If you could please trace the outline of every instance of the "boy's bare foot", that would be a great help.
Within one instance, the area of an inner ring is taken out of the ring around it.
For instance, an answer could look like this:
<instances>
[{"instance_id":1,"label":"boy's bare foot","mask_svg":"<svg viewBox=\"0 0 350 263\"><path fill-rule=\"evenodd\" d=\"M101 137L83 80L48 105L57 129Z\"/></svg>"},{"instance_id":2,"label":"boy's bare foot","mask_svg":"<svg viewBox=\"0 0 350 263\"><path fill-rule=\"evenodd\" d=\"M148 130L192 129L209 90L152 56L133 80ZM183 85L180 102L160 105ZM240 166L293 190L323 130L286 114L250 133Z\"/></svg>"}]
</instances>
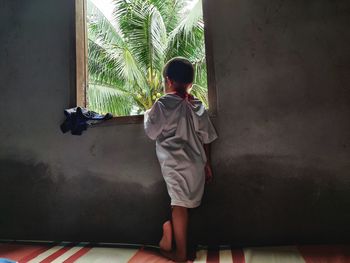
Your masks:
<instances>
[{"instance_id":1,"label":"boy's bare foot","mask_svg":"<svg viewBox=\"0 0 350 263\"><path fill-rule=\"evenodd\" d=\"M172 249L172 226L170 221L168 219L163 225L163 234L162 238L159 243L159 246L161 250L166 251L171 251Z\"/></svg>"}]
</instances>

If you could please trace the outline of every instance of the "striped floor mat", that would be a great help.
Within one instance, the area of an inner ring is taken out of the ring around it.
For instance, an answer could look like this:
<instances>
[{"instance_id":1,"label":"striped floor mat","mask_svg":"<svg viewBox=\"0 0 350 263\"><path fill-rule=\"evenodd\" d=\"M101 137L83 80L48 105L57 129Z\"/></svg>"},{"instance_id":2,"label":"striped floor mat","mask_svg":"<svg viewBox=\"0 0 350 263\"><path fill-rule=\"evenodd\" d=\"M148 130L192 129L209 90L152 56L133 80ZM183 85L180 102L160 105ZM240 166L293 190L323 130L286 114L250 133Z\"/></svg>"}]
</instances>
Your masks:
<instances>
[{"instance_id":1,"label":"striped floor mat","mask_svg":"<svg viewBox=\"0 0 350 263\"><path fill-rule=\"evenodd\" d=\"M132 248L121 248L99 244L92 245L88 243L83 243L75 244L63 242L64 243L27 244L12 242L10 243L0 243L0 263L3 258L17 262L44 263L53 262L57 263L61 262L96 263L107 263L111 262L122 263L140 263L144 262L149 263L160 263L173 262L160 256L155 249L143 248L138 249ZM266 247L235 249L224 248L215 250L210 250L198 249L195 261L188 261L195 263L271 263L350 263L350 245L341 245L337 246L294 246L272 247Z\"/></svg>"}]
</instances>

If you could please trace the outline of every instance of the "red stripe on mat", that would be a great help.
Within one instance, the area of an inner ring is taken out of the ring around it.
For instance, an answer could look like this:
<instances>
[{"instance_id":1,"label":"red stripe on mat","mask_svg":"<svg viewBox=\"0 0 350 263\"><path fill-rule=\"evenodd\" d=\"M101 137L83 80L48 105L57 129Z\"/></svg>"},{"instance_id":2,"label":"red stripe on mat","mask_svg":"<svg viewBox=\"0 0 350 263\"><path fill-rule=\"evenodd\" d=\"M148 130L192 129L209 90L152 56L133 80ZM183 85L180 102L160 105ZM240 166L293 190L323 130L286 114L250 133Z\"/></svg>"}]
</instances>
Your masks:
<instances>
[{"instance_id":1,"label":"red stripe on mat","mask_svg":"<svg viewBox=\"0 0 350 263\"><path fill-rule=\"evenodd\" d=\"M18 263L22 263L23 261L23 263L27 262L31 260L48 250L52 248L54 246L52 245L48 246L42 247L38 249L35 251L34 251L30 254L24 257L19 260L18 259Z\"/></svg>"},{"instance_id":2,"label":"red stripe on mat","mask_svg":"<svg viewBox=\"0 0 350 263\"><path fill-rule=\"evenodd\" d=\"M317 245L313 246L299 246L298 248L306 263L350 263L350 245Z\"/></svg>"},{"instance_id":3,"label":"red stripe on mat","mask_svg":"<svg viewBox=\"0 0 350 263\"><path fill-rule=\"evenodd\" d=\"M84 255L90 250L93 248L91 247L83 247L75 253L64 261L64 263L71 263L75 261Z\"/></svg>"},{"instance_id":4,"label":"red stripe on mat","mask_svg":"<svg viewBox=\"0 0 350 263\"><path fill-rule=\"evenodd\" d=\"M16 261L23 262L26 258L31 256L33 254L41 253L47 249L50 249L46 246L30 245L9 244L8 244L0 244L0 257L5 258L7 258Z\"/></svg>"},{"instance_id":5,"label":"red stripe on mat","mask_svg":"<svg viewBox=\"0 0 350 263\"><path fill-rule=\"evenodd\" d=\"M172 262L173 263L173 261L169 260L164 257L159 253L151 250L147 250L142 248L141 249L137 251L135 255L127 262L130 263L138 263L142 262L153 263L168 263Z\"/></svg>"},{"instance_id":6,"label":"red stripe on mat","mask_svg":"<svg viewBox=\"0 0 350 263\"><path fill-rule=\"evenodd\" d=\"M232 252L232 256L233 262L238 263L245 263L245 259L243 250L241 249L232 249L231 252Z\"/></svg>"},{"instance_id":7,"label":"red stripe on mat","mask_svg":"<svg viewBox=\"0 0 350 263\"><path fill-rule=\"evenodd\" d=\"M217 249L209 249L207 252L207 258L206 262L209 263L219 263L220 261L219 250Z\"/></svg>"},{"instance_id":8,"label":"red stripe on mat","mask_svg":"<svg viewBox=\"0 0 350 263\"><path fill-rule=\"evenodd\" d=\"M68 244L46 258L43 260L39 262L42 263L47 263L51 262L65 253L72 248L72 244Z\"/></svg>"}]
</instances>

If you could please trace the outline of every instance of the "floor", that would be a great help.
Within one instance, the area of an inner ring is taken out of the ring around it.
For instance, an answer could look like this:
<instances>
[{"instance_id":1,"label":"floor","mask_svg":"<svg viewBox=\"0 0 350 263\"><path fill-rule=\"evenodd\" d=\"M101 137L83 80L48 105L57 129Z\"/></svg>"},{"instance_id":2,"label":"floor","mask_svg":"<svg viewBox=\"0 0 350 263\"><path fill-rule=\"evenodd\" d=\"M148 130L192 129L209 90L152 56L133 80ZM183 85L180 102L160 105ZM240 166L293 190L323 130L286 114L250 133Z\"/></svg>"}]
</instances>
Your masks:
<instances>
[{"instance_id":1,"label":"floor","mask_svg":"<svg viewBox=\"0 0 350 263\"><path fill-rule=\"evenodd\" d=\"M66 242L58 243L42 243L2 242L0 245L0 263L2 258L10 259L16 262L40 262L45 263L52 262L59 263L57 262L100 263L116 262L119 263L140 263L144 262L151 263L157 263L172 262L161 257L154 248L123 248L110 244L95 244L83 243L75 244ZM198 249L195 261L188 261L196 263L262 263L350 263L350 245L327 245L319 246L292 246L270 247L255 247L239 249L235 248L221 247L221 249L212 250Z\"/></svg>"}]
</instances>

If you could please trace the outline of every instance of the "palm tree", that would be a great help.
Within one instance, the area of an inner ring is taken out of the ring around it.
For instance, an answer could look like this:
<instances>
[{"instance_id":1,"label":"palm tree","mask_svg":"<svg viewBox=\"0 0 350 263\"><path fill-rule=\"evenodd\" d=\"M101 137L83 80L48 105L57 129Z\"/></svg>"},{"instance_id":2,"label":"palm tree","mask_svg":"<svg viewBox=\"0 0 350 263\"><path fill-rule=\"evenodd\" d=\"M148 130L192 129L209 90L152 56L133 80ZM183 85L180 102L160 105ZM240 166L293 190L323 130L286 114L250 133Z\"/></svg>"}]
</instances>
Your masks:
<instances>
[{"instance_id":1,"label":"palm tree","mask_svg":"<svg viewBox=\"0 0 350 263\"><path fill-rule=\"evenodd\" d=\"M196 73L194 84L191 93L196 96L207 104L207 85L204 38L204 28L202 12L202 1L198 0L189 8L189 0L113 0L114 9L112 21L108 20L104 15L92 2L88 0L88 64L89 76L88 99L89 109L102 113L110 112L117 116L139 114L150 108L156 100L163 94L162 75L162 69L167 60L175 56L182 56L187 58L193 63Z\"/></svg>"}]
</instances>

